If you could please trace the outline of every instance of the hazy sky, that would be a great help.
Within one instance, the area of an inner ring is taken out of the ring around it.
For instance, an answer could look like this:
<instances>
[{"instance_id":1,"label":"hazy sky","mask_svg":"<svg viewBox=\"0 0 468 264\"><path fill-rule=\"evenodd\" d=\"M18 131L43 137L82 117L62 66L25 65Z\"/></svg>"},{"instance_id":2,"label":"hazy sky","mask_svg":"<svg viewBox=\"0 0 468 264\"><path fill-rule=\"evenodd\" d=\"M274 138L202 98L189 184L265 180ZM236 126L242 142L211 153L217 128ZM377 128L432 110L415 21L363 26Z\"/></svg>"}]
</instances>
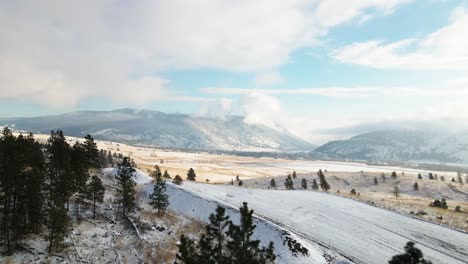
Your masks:
<instances>
[{"instance_id":1,"label":"hazy sky","mask_svg":"<svg viewBox=\"0 0 468 264\"><path fill-rule=\"evenodd\" d=\"M0 117L45 115L77 110L108 110L125 107L153 109L168 112L180 112L221 118L228 113L246 115L246 122L285 128L316 143L354 133L357 127L371 127L387 123L408 125L414 120L438 124L468 124L468 2L435 0L420 1L402 0L237 0L164 0L42 1L2 0L0 4Z\"/></svg>"}]
</instances>

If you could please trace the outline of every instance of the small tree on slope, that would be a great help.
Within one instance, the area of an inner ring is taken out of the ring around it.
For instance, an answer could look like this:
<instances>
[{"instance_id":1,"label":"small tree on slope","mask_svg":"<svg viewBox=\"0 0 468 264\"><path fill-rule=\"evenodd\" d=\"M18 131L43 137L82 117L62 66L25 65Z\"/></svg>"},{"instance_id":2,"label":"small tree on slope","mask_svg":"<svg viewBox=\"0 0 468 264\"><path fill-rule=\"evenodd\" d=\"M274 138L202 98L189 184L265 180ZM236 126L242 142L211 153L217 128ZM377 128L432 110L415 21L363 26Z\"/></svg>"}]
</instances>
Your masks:
<instances>
[{"instance_id":1,"label":"small tree on slope","mask_svg":"<svg viewBox=\"0 0 468 264\"><path fill-rule=\"evenodd\" d=\"M121 165L119 165L118 170L116 177L118 181L118 186L117 193L120 205L122 206L122 211L124 215L128 210L134 207L135 203L135 192L134 188L136 184L132 177L135 170L131 165L127 157L125 157Z\"/></svg>"},{"instance_id":2,"label":"small tree on slope","mask_svg":"<svg viewBox=\"0 0 468 264\"><path fill-rule=\"evenodd\" d=\"M408 241L404 248L405 249L405 253L393 256L391 260L387 263L392 264L432 264L432 262L424 259L421 250L415 247L414 247L414 242Z\"/></svg>"},{"instance_id":3,"label":"small tree on slope","mask_svg":"<svg viewBox=\"0 0 468 264\"><path fill-rule=\"evenodd\" d=\"M289 173L284 183L285 184L285 188L288 190L294 190L293 182L290 174Z\"/></svg>"},{"instance_id":4,"label":"small tree on slope","mask_svg":"<svg viewBox=\"0 0 468 264\"><path fill-rule=\"evenodd\" d=\"M302 189L306 190L307 188L307 182L305 178L304 177L301 181L301 185Z\"/></svg>"},{"instance_id":5,"label":"small tree on slope","mask_svg":"<svg viewBox=\"0 0 468 264\"><path fill-rule=\"evenodd\" d=\"M88 196L93 202L93 219L97 218L96 217L96 202L102 202L104 197L105 191L105 187L104 187L100 178L95 175L93 175L91 180L88 186Z\"/></svg>"},{"instance_id":6,"label":"small tree on slope","mask_svg":"<svg viewBox=\"0 0 468 264\"><path fill-rule=\"evenodd\" d=\"M160 177L159 177L154 185L152 194L150 194L150 203L158 212L159 215L164 214L169 204L168 196L166 192L166 182Z\"/></svg>"}]
</instances>

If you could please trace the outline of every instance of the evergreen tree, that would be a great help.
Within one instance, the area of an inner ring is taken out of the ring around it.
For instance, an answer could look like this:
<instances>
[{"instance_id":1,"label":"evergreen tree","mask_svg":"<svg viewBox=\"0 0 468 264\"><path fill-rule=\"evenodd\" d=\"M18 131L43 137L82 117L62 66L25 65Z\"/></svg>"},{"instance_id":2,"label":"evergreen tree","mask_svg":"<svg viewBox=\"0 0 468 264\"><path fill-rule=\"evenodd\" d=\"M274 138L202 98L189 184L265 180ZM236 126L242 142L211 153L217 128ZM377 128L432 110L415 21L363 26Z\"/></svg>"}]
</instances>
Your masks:
<instances>
[{"instance_id":1,"label":"evergreen tree","mask_svg":"<svg viewBox=\"0 0 468 264\"><path fill-rule=\"evenodd\" d=\"M421 173L418 173L418 179L420 179L421 181L422 177Z\"/></svg>"},{"instance_id":2,"label":"evergreen tree","mask_svg":"<svg viewBox=\"0 0 468 264\"><path fill-rule=\"evenodd\" d=\"M76 142L73 146L71 150L71 168L73 184L73 191L77 191L76 208L76 215L79 216L79 209L81 204L83 200L87 194L87 182L89 178L88 170L90 165L87 158L86 152L83 145L78 142Z\"/></svg>"},{"instance_id":3,"label":"evergreen tree","mask_svg":"<svg viewBox=\"0 0 468 264\"><path fill-rule=\"evenodd\" d=\"M243 186L243 181L241 180L238 181L238 186Z\"/></svg>"},{"instance_id":4,"label":"evergreen tree","mask_svg":"<svg viewBox=\"0 0 468 264\"><path fill-rule=\"evenodd\" d=\"M107 160L108 163L112 168L114 165L113 157L111 151L108 151Z\"/></svg>"},{"instance_id":5,"label":"evergreen tree","mask_svg":"<svg viewBox=\"0 0 468 264\"><path fill-rule=\"evenodd\" d=\"M210 223L206 226L207 236L214 245L213 248L213 252L217 263L228 263L228 257L224 253L226 235L225 233L228 227L232 224L229 220L229 216L225 215L225 207L217 206L215 214L211 214L209 218Z\"/></svg>"},{"instance_id":6,"label":"evergreen tree","mask_svg":"<svg viewBox=\"0 0 468 264\"><path fill-rule=\"evenodd\" d=\"M91 180L89 184L88 185L88 198L93 201L93 219L97 218L96 217L96 202L103 202L105 192L105 188L100 179L100 178L95 175L93 175Z\"/></svg>"},{"instance_id":7,"label":"evergreen tree","mask_svg":"<svg viewBox=\"0 0 468 264\"><path fill-rule=\"evenodd\" d=\"M391 174L391 178L396 179L397 177L397 175L395 171L394 170Z\"/></svg>"},{"instance_id":8,"label":"evergreen tree","mask_svg":"<svg viewBox=\"0 0 468 264\"><path fill-rule=\"evenodd\" d=\"M320 169L317 174L318 174L319 179L320 183L320 186L322 190L327 191L330 189L330 186L326 180L324 175L321 169Z\"/></svg>"},{"instance_id":9,"label":"evergreen tree","mask_svg":"<svg viewBox=\"0 0 468 264\"><path fill-rule=\"evenodd\" d=\"M430 180L434 180L434 177L432 173L430 173L429 172L428 177Z\"/></svg>"},{"instance_id":10,"label":"evergreen tree","mask_svg":"<svg viewBox=\"0 0 468 264\"><path fill-rule=\"evenodd\" d=\"M158 165L154 165L154 170L150 171L148 170L149 171L149 175L155 179L156 180L160 179L162 176L162 174L159 166Z\"/></svg>"},{"instance_id":11,"label":"evergreen tree","mask_svg":"<svg viewBox=\"0 0 468 264\"><path fill-rule=\"evenodd\" d=\"M60 245L69 230L69 220L67 216L67 211L64 205L61 200L61 197L54 197L50 202L48 208L48 213L49 217L48 222L49 234L48 239L49 241L48 252L51 253L55 247L56 248Z\"/></svg>"},{"instance_id":12,"label":"evergreen tree","mask_svg":"<svg viewBox=\"0 0 468 264\"><path fill-rule=\"evenodd\" d=\"M86 154L85 154L87 162L87 167L90 168L100 168L100 163L101 165L100 158L100 154L97 145L91 135L90 136L89 134L85 136L85 140L83 143L83 147Z\"/></svg>"},{"instance_id":13,"label":"evergreen tree","mask_svg":"<svg viewBox=\"0 0 468 264\"><path fill-rule=\"evenodd\" d=\"M194 168L190 168L187 174L187 180L194 181L196 180L196 174L194 170L192 169Z\"/></svg>"},{"instance_id":14,"label":"evergreen tree","mask_svg":"<svg viewBox=\"0 0 468 264\"><path fill-rule=\"evenodd\" d=\"M247 203L244 202L242 207L240 209L241 220L239 226L232 224L229 227L228 234L230 238L227 244L227 247L230 251L231 263L241 264L258 263L262 263L275 260L267 259L271 254L266 254L267 250L266 248L260 249L259 246L260 240L253 240L252 237L255 227L256 227L253 222L253 210L249 210ZM272 242L270 242L269 248L273 248Z\"/></svg>"},{"instance_id":15,"label":"evergreen tree","mask_svg":"<svg viewBox=\"0 0 468 264\"><path fill-rule=\"evenodd\" d=\"M418 183L416 181L413 185L413 189L416 191L420 190L419 189Z\"/></svg>"},{"instance_id":16,"label":"evergreen tree","mask_svg":"<svg viewBox=\"0 0 468 264\"><path fill-rule=\"evenodd\" d=\"M440 180L443 181L445 181L445 177L442 175L441 177L440 175Z\"/></svg>"},{"instance_id":17,"label":"evergreen tree","mask_svg":"<svg viewBox=\"0 0 468 264\"><path fill-rule=\"evenodd\" d=\"M50 189L54 192L51 196L59 196L55 198L62 200L60 201L67 204L67 211L69 208L69 199L76 189L74 184L75 182L71 169L71 149L64 136L62 130L57 130L56 132L52 131L48 141L47 149L48 155L49 175Z\"/></svg>"},{"instance_id":18,"label":"evergreen tree","mask_svg":"<svg viewBox=\"0 0 468 264\"><path fill-rule=\"evenodd\" d=\"M296 173L297 172L293 171L292 176L293 179L296 179L297 177Z\"/></svg>"},{"instance_id":19,"label":"evergreen tree","mask_svg":"<svg viewBox=\"0 0 468 264\"><path fill-rule=\"evenodd\" d=\"M374 177L374 185L378 185L378 181L377 177Z\"/></svg>"},{"instance_id":20,"label":"evergreen tree","mask_svg":"<svg viewBox=\"0 0 468 264\"><path fill-rule=\"evenodd\" d=\"M318 190L319 187L318 186L316 179L313 179L312 184L312 189L314 190Z\"/></svg>"},{"instance_id":21,"label":"evergreen tree","mask_svg":"<svg viewBox=\"0 0 468 264\"><path fill-rule=\"evenodd\" d=\"M284 183L285 184L285 188L288 190L294 190L293 181L290 174L289 173Z\"/></svg>"},{"instance_id":22,"label":"evergreen tree","mask_svg":"<svg viewBox=\"0 0 468 264\"><path fill-rule=\"evenodd\" d=\"M153 207L153 208L157 209L158 214L164 214L169 204L168 196L166 192L166 184L165 179L164 181L160 175L157 179L156 177L156 182L154 185L152 194L150 194L150 203Z\"/></svg>"},{"instance_id":23,"label":"evergreen tree","mask_svg":"<svg viewBox=\"0 0 468 264\"><path fill-rule=\"evenodd\" d=\"M191 239L183 235L181 235L180 241L178 245L177 245L179 249L177 255L176 254L176 259L181 261L181 263L190 264L201 264L199 259L200 259L197 253L196 246L195 242Z\"/></svg>"},{"instance_id":24,"label":"evergreen tree","mask_svg":"<svg viewBox=\"0 0 468 264\"><path fill-rule=\"evenodd\" d=\"M177 185L181 185L183 181L182 177L180 175L176 175L173 180L172 182Z\"/></svg>"},{"instance_id":25,"label":"evergreen tree","mask_svg":"<svg viewBox=\"0 0 468 264\"><path fill-rule=\"evenodd\" d=\"M354 188L349 192L353 195L356 195L356 190Z\"/></svg>"},{"instance_id":26,"label":"evergreen tree","mask_svg":"<svg viewBox=\"0 0 468 264\"><path fill-rule=\"evenodd\" d=\"M270 187L272 188L276 188L276 183L275 179L272 178L270 182Z\"/></svg>"},{"instance_id":27,"label":"evergreen tree","mask_svg":"<svg viewBox=\"0 0 468 264\"><path fill-rule=\"evenodd\" d=\"M122 213L125 214L129 210L133 208L135 204L135 192L134 188L136 184L133 178L133 174L135 173L135 169L131 165L129 158L125 157L123 160L122 164L119 165L116 177L117 178L119 187L118 186L117 193L119 203L122 207Z\"/></svg>"},{"instance_id":28,"label":"evergreen tree","mask_svg":"<svg viewBox=\"0 0 468 264\"><path fill-rule=\"evenodd\" d=\"M167 170L165 170L163 176L165 179L171 179L170 175Z\"/></svg>"},{"instance_id":29,"label":"evergreen tree","mask_svg":"<svg viewBox=\"0 0 468 264\"><path fill-rule=\"evenodd\" d=\"M301 181L301 185L302 189L305 189L303 190L307 189L307 182L305 178L304 177Z\"/></svg>"},{"instance_id":30,"label":"evergreen tree","mask_svg":"<svg viewBox=\"0 0 468 264\"><path fill-rule=\"evenodd\" d=\"M428 261L423 258L423 253L418 248L414 247L414 243L410 241L409 241L404 248L406 253L393 256L391 260L387 263L392 264L432 264L432 262Z\"/></svg>"}]
</instances>

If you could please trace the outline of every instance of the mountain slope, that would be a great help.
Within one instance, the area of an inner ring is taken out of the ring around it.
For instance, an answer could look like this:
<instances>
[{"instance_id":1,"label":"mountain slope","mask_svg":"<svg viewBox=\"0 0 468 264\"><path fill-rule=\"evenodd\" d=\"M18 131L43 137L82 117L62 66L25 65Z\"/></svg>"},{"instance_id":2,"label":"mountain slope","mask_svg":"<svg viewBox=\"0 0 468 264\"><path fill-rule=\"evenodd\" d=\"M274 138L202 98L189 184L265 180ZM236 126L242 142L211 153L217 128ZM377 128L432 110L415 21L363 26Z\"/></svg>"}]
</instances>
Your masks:
<instances>
[{"instance_id":1,"label":"mountain slope","mask_svg":"<svg viewBox=\"0 0 468 264\"><path fill-rule=\"evenodd\" d=\"M331 141L314 150L314 156L321 158L378 161L429 161L452 162L468 162L468 137L464 134L452 134L406 130L395 130L391 131L376 131L358 135L347 140Z\"/></svg>"},{"instance_id":2,"label":"mountain slope","mask_svg":"<svg viewBox=\"0 0 468 264\"><path fill-rule=\"evenodd\" d=\"M139 145L150 145L160 147L188 149L211 149L253 151L266 151L279 150L283 151L304 150L314 148L309 143L283 131L279 131L260 125L250 125L243 122L243 117L237 116L228 116L223 120L179 114L166 114L161 112L146 110L121 109L112 111L85 111L75 112L59 115L28 118L16 118L0 119L0 126L12 126L16 129L40 133L48 133L53 129L62 129L66 135L81 137L87 134L93 135L96 139L107 140Z\"/></svg>"}]
</instances>

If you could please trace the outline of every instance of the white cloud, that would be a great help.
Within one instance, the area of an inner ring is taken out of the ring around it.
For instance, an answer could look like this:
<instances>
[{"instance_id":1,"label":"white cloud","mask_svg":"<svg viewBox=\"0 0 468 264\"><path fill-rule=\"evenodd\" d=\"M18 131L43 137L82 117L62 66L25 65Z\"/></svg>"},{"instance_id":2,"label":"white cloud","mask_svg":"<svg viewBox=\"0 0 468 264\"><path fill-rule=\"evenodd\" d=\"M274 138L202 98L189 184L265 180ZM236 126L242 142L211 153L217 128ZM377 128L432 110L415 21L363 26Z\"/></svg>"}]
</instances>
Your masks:
<instances>
[{"instance_id":1,"label":"white cloud","mask_svg":"<svg viewBox=\"0 0 468 264\"><path fill-rule=\"evenodd\" d=\"M138 104L167 96L169 82L158 73L166 70L205 67L227 70L258 73L271 71L288 61L291 53L298 48L311 46L323 37L331 27L378 12L388 13L408 0L337 1L325 0L269 0L247 1L215 0L185 1L180 0L104 1L46 1L23 0L19 1L2 1L0 5L0 90L0 98L10 98L31 100L54 106L72 106L78 104L83 98L97 96L108 96L118 102L124 101Z\"/></svg>"},{"instance_id":2,"label":"white cloud","mask_svg":"<svg viewBox=\"0 0 468 264\"><path fill-rule=\"evenodd\" d=\"M211 87L201 88L200 91L204 93L215 94L222 94L227 95L231 94L238 95L248 94L255 92L265 94L271 94L308 95L314 95L328 97L366 97L381 96L404 97L436 97L443 96L447 97L452 96L461 96L468 97L468 86L460 86L461 82L467 80L461 79L456 80L460 83L455 84L451 84L445 87L441 88L413 87L360 87L325 87L309 88L287 89L259 89L237 88ZM468 82L464 82L463 84L468 84Z\"/></svg>"},{"instance_id":3,"label":"white cloud","mask_svg":"<svg viewBox=\"0 0 468 264\"><path fill-rule=\"evenodd\" d=\"M468 70L468 34L464 34L468 31L468 14L465 9L458 7L453 11L450 24L422 38L416 39L404 39L396 42L388 43L383 43L379 41L371 41L354 43L335 51L333 55L340 62L355 64L377 68L389 68L419 70L435 69Z\"/></svg>"},{"instance_id":4,"label":"white cloud","mask_svg":"<svg viewBox=\"0 0 468 264\"><path fill-rule=\"evenodd\" d=\"M254 81L254 85L261 86L266 86L278 84L283 83L284 79L280 72L276 71L271 71L267 72L263 72L256 75Z\"/></svg>"},{"instance_id":5,"label":"white cloud","mask_svg":"<svg viewBox=\"0 0 468 264\"><path fill-rule=\"evenodd\" d=\"M223 119L228 115L231 114L232 108L232 101L231 99L223 98L219 98L221 99L216 99L203 102L195 113L194 115L197 116L201 116L210 118Z\"/></svg>"}]
</instances>

